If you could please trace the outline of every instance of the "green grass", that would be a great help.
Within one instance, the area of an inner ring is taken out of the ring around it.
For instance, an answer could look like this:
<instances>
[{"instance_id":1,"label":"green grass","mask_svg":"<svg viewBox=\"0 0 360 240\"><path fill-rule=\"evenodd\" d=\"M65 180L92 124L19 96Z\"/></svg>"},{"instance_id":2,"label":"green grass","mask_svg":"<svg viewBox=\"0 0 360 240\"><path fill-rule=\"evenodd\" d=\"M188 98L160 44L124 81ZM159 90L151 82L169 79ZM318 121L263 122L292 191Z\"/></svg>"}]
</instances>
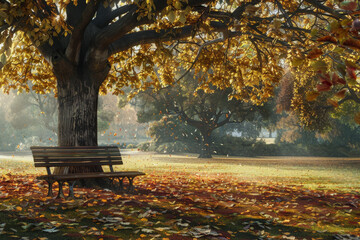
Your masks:
<instances>
[{"instance_id":1,"label":"green grass","mask_svg":"<svg viewBox=\"0 0 360 240\"><path fill-rule=\"evenodd\" d=\"M124 166L126 169L137 170L148 172L154 171L159 172L164 172L173 171L202 174L212 174L223 173L230 174L234 177L240 180L254 181L266 184L271 182L282 183L290 185L301 185L306 188L315 189L334 189L343 191L360 190L360 158L330 158L308 157L298 157L240 158L215 157L212 159L199 159L194 156L188 155L157 155L140 155L124 157Z\"/></svg>"},{"instance_id":2,"label":"green grass","mask_svg":"<svg viewBox=\"0 0 360 240\"><path fill-rule=\"evenodd\" d=\"M162 172L166 173L172 171L201 174L220 174L224 173L233 175L233 177L242 180L259 182L266 184L271 182L282 183L289 185L301 185L306 188L315 189L335 189L341 191L360 190L360 158L334 158L312 157L268 157L261 158L229 157L215 157L212 159L199 159L193 155L175 155L145 154L123 156L124 164L116 169L137 170L147 172ZM45 169L35 169L31 157L15 157L0 159L0 174L12 173L15 174L21 174L25 173L34 174L45 173Z\"/></svg>"}]
</instances>

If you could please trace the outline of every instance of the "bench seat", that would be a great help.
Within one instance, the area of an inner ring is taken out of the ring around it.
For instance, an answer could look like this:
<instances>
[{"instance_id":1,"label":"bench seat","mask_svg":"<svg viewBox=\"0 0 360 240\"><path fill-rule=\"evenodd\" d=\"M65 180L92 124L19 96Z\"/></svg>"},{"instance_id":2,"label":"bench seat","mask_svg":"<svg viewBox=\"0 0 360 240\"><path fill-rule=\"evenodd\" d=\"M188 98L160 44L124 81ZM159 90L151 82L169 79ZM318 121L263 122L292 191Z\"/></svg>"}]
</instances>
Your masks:
<instances>
[{"instance_id":1,"label":"bench seat","mask_svg":"<svg viewBox=\"0 0 360 240\"><path fill-rule=\"evenodd\" d=\"M128 177L134 177L146 174L141 172L135 171L127 171L125 172L109 172L89 173L80 173L66 174L62 174L44 175L37 177L37 179L44 180L52 180L56 181L61 180L66 181L83 179L102 178L107 178Z\"/></svg>"}]
</instances>

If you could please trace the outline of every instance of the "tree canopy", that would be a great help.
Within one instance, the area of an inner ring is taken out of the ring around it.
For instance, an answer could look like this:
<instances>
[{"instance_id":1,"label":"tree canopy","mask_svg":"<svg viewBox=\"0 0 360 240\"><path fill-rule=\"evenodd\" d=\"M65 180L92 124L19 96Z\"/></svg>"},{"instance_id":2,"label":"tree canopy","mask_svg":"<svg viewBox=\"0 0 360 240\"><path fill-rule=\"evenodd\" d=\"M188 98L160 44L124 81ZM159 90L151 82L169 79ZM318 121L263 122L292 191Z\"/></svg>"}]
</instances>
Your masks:
<instances>
[{"instance_id":1,"label":"tree canopy","mask_svg":"<svg viewBox=\"0 0 360 240\"><path fill-rule=\"evenodd\" d=\"M44 93L56 87L55 79L50 68L56 69L62 61L67 61L73 65L89 64L89 69L103 71L109 67L108 60L111 64L111 70L104 82L100 82L103 93L108 89L121 94L123 85L130 85L138 89L152 85L157 88L172 82L180 62L184 68L194 67L195 71L208 75L207 81L204 77L203 89L207 89L209 83L224 88L233 87L233 94L240 97L251 94L254 102L271 96L272 85L281 75L280 60L288 51L296 55L300 52L291 49L295 46L307 46L311 38L308 33L329 18L335 21L341 17L341 13L335 10L336 6L317 1L272 1L206 0L100 1L90 0L68 1L52 1L10 0L1 2L1 40L2 44L1 57L3 66L1 80L1 85L7 90L13 88L28 90L27 80L33 81L33 89ZM153 70L155 65L161 66L158 75ZM173 52L179 52L175 58ZM226 81L221 77L226 74Z\"/></svg>"},{"instance_id":2,"label":"tree canopy","mask_svg":"<svg viewBox=\"0 0 360 240\"><path fill-rule=\"evenodd\" d=\"M0 53L1 67L0 86L7 92L13 89L29 92L30 88L42 94L53 90L58 97L59 111L59 145L97 145L97 117L98 93L111 91L115 94L123 93L123 86L129 86L139 91L149 88L158 89L181 79L176 77L181 69L191 69L199 76L200 88L207 92L211 92L210 86L215 86L221 89L231 88L228 98L246 99L258 104L272 96L274 87L278 82L282 74L282 70L287 59L293 63L304 56L311 59L318 54L319 37L327 36L329 31L324 27L329 24L342 26L352 22L357 17L353 2L334 1L296 0L138 0L57 0L0 0ZM331 45L324 42L319 48L325 49ZM310 65L316 68L323 63Z\"/></svg>"}]
</instances>

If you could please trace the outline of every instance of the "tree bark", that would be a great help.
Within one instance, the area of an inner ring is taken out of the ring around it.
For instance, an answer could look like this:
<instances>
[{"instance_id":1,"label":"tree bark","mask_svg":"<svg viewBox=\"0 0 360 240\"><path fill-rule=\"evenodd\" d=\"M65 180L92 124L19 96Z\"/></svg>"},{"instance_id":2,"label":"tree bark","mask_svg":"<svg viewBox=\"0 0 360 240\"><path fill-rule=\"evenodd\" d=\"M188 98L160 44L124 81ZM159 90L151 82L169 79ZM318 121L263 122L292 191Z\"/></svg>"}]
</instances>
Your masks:
<instances>
[{"instance_id":1,"label":"tree bark","mask_svg":"<svg viewBox=\"0 0 360 240\"><path fill-rule=\"evenodd\" d=\"M211 135L212 131L209 129L203 129L200 131L202 136L201 150L200 154L198 158L212 158L211 149L212 140Z\"/></svg>"},{"instance_id":2,"label":"tree bark","mask_svg":"<svg viewBox=\"0 0 360 240\"><path fill-rule=\"evenodd\" d=\"M72 67L72 64L62 64L58 65L54 72L57 78L58 102L58 144L60 147L67 146L97 146L97 119L98 95L100 84L104 79L94 79L96 75L90 75L90 70ZM54 168L54 174L65 174L91 172L103 172L102 166L88 166L84 167ZM108 187L108 182L104 180L100 179L98 180L91 180L81 181L79 185L86 187L94 187L99 186L104 187Z\"/></svg>"},{"instance_id":3,"label":"tree bark","mask_svg":"<svg viewBox=\"0 0 360 240\"><path fill-rule=\"evenodd\" d=\"M98 96L98 90L92 86L88 86L85 81L73 81L79 83L74 86L70 86L74 84L69 84L65 89L60 86L58 88L58 103L59 115L58 122L59 126L58 133L58 146L97 146L97 118Z\"/></svg>"}]
</instances>

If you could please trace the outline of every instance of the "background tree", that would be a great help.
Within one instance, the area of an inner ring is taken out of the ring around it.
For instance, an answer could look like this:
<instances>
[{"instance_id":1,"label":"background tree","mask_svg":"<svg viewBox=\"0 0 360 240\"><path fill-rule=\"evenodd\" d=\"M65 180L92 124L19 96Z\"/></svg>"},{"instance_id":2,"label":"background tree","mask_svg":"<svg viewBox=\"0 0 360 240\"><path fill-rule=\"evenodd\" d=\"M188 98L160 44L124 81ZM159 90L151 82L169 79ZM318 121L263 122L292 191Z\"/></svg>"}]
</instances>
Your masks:
<instances>
[{"instance_id":1,"label":"background tree","mask_svg":"<svg viewBox=\"0 0 360 240\"><path fill-rule=\"evenodd\" d=\"M57 133L57 108L56 99L53 94L38 94L31 90L30 90L28 94L22 94L14 97L11 103L7 117L11 123L16 129L20 129L29 127L32 125L39 125L43 126L54 133Z\"/></svg>"},{"instance_id":2,"label":"background tree","mask_svg":"<svg viewBox=\"0 0 360 240\"><path fill-rule=\"evenodd\" d=\"M283 113L277 125L279 133L278 138L280 142L300 143L306 146L314 146L323 143L329 148L336 146L345 147L347 151L359 147L359 125L354 121L354 117L360 110L360 105L345 96L345 91L341 90L341 96L337 93L339 85L328 89L322 94L311 89L318 83L317 75L309 74L309 71L305 70L308 74L308 78L303 79L299 82L299 76L289 71L284 76L281 81L277 102L278 113L284 110L288 113Z\"/></svg>"},{"instance_id":3,"label":"background tree","mask_svg":"<svg viewBox=\"0 0 360 240\"><path fill-rule=\"evenodd\" d=\"M134 102L134 98L129 104L127 97L124 95L116 96L108 94L100 97L102 99L103 105L102 107L104 111L112 112L113 116L113 120L106 123L107 127L106 131L102 130L98 140L102 144L107 144L111 143L120 145L122 147L133 147L141 142L146 141L149 139L146 133L149 127L147 123L138 123L137 118L136 109L136 105L131 103Z\"/></svg>"},{"instance_id":4,"label":"background tree","mask_svg":"<svg viewBox=\"0 0 360 240\"><path fill-rule=\"evenodd\" d=\"M212 132L216 129L230 123L238 123L256 118L256 113L260 112L264 109L258 106L235 99L229 100L228 97L232 90L230 89L220 90L210 86L207 92L199 88L199 84L198 79L194 79L189 76L177 84L154 93L150 90L138 96L142 104L138 112L138 120L141 122L154 120L158 120L164 116L178 116L179 120L191 126L199 131L201 138L201 147L200 158L211 158ZM177 138L181 137L178 134Z\"/></svg>"},{"instance_id":5,"label":"background tree","mask_svg":"<svg viewBox=\"0 0 360 240\"><path fill-rule=\"evenodd\" d=\"M185 152L198 153L201 148L200 140L201 136L200 132L195 128L185 123L175 115L168 115L162 114L162 118L158 121L154 121L150 124L148 134L151 138L150 144L145 144L148 145L146 150L154 150L161 153L178 153Z\"/></svg>"}]
</instances>

